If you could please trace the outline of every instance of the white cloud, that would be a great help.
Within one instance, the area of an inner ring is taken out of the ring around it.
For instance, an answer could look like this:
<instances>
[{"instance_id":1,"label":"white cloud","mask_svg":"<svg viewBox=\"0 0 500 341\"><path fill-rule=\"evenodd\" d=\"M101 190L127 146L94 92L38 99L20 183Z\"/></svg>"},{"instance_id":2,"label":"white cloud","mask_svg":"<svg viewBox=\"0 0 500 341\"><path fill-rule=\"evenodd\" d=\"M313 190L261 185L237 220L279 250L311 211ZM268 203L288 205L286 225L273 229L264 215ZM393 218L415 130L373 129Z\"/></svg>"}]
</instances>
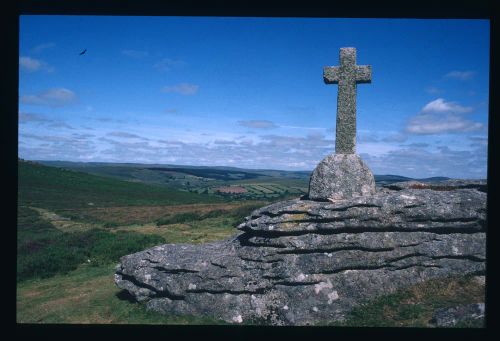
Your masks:
<instances>
[{"instance_id":1,"label":"white cloud","mask_svg":"<svg viewBox=\"0 0 500 341\"><path fill-rule=\"evenodd\" d=\"M143 58L149 55L147 51L143 51L127 49L128 50L122 50L121 53L126 56L133 58L140 59L138 58Z\"/></svg>"},{"instance_id":2,"label":"white cloud","mask_svg":"<svg viewBox=\"0 0 500 341\"><path fill-rule=\"evenodd\" d=\"M357 144L358 143L368 143L379 142L380 140L376 133L370 132L366 132L358 131L356 139Z\"/></svg>"},{"instance_id":3,"label":"white cloud","mask_svg":"<svg viewBox=\"0 0 500 341\"><path fill-rule=\"evenodd\" d=\"M62 128L74 130L75 128L65 122L61 121L57 121L57 122L52 123L47 127L56 128Z\"/></svg>"},{"instance_id":4,"label":"white cloud","mask_svg":"<svg viewBox=\"0 0 500 341\"><path fill-rule=\"evenodd\" d=\"M274 135L257 136L255 140L248 139L242 136L234 136L230 138L220 138L216 139L210 138L196 142L188 142L176 139L165 139L144 141L136 140L116 140L105 137L97 138L100 152L92 155L86 155L87 159L103 159L107 161L161 163L170 163L200 165L228 165L228 154L233 164L240 167L286 169L313 169L317 163L329 153L333 151L333 140L328 140L318 134L301 137Z\"/></svg>"},{"instance_id":5,"label":"white cloud","mask_svg":"<svg viewBox=\"0 0 500 341\"><path fill-rule=\"evenodd\" d=\"M48 119L38 114L34 113L19 112L19 123L21 124L31 122L45 122L49 121Z\"/></svg>"},{"instance_id":6,"label":"white cloud","mask_svg":"<svg viewBox=\"0 0 500 341\"><path fill-rule=\"evenodd\" d=\"M66 105L73 103L77 101L77 97L75 93L69 89L61 88L52 88L35 95L25 95L21 96L20 101L21 103L35 105L43 105L56 107Z\"/></svg>"},{"instance_id":7,"label":"white cloud","mask_svg":"<svg viewBox=\"0 0 500 341\"><path fill-rule=\"evenodd\" d=\"M20 70L31 73L34 72L44 70L42 71L51 72L55 69L54 68L50 66L45 62L37 59L25 56L21 56L19 59L19 64Z\"/></svg>"},{"instance_id":8,"label":"white cloud","mask_svg":"<svg viewBox=\"0 0 500 341\"><path fill-rule=\"evenodd\" d=\"M223 145L231 145L238 144L234 141L228 140L222 140L216 139L214 142L214 144Z\"/></svg>"},{"instance_id":9,"label":"white cloud","mask_svg":"<svg viewBox=\"0 0 500 341\"><path fill-rule=\"evenodd\" d=\"M164 58L152 66L156 69L160 71L169 71L174 68L179 67L185 66L187 63L181 60L176 60L168 58Z\"/></svg>"},{"instance_id":10,"label":"white cloud","mask_svg":"<svg viewBox=\"0 0 500 341\"><path fill-rule=\"evenodd\" d=\"M448 114L440 116L427 114L419 114L410 120L407 126L406 131L413 134L437 134L444 133L465 132L476 131L484 128L483 124L464 119L463 117L453 114Z\"/></svg>"},{"instance_id":11,"label":"white cloud","mask_svg":"<svg viewBox=\"0 0 500 341\"><path fill-rule=\"evenodd\" d=\"M448 112L459 113L465 113L470 112L474 109L471 107L465 107L458 104L454 102L446 102L443 98L439 98L433 101L432 101L427 104L422 108L421 112L426 113L444 113Z\"/></svg>"},{"instance_id":12,"label":"white cloud","mask_svg":"<svg viewBox=\"0 0 500 341\"><path fill-rule=\"evenodd\" d=\"M440 146L434 151L426 149L419 145L413 146L408 145L400 149L395 149L378 156L364 154L363 158L375 174L391 174L407 176L415 178L422 178L434 176L444 176L454 178L486 178L487 158L487 148L484 146L476 146L476 148L465 150L451 149L446 146Z\"/></svg>"},{"instance_id":13,"label":"white cloud","mask_svg":"<svg viewBox=\"0 0 500 341\"><path fill-rule=\"evenodd\" d=\"M488 144L488 137L486 136L472 136L468 138L473 142L468 146L475 147L486 147Z\"/></svg>"},{"instance_id":14,"label":"white cloud","mask_svg":"<svg viewBox=\"0 0 500 341\"><path fill-rule=\"evenodd\" d=\"M475 72L473 71L455 71L457 70L449 72L445 76L445 78L451 79L464 80L468 80L475 76Z\"/></svg>"},{"instance_id":15,"label":"white cloud","mask_svg":"<svg viewBox=\"0 0 500 341\"><path fill-rule=\"evenodd\" d=\"M87 137L81 136L44 135L28 133L21 133L19 136L19 154L22 158L34 160L56 160L91 161L97 154L97 149L94 141Z\"/></svg>"},{"instance_id":16,"label":"white cloud","mask_svg":"<svg viewBox=\"0 0 500 341\"><path fill-rule=\"evenodd\" d=\"M468 113L474 109L471 107L465 107L453 102L446 102L443 98L439 98L425 105L420 112L409 120L406 128L406 132L412 134L430 134L453 133L475 131L482 129L484 127L482 123L472 121L464 118L461 114Z\"/></svg>"},{"instance_id":17,"label":"white cloud","mask_svg":"<svg viewBox=\"0 0 500 341\"><path fill-rule=\"evenodd\" d=\"M134 134L126 132L119 131L115 131L107 134L109 136L124 138L134 138L139 139L148 140L147 138Z\"/></svg>"},{"instance_id":18,"label":"white cloud","mask_svg":"<svg viewBox=\"0 0 500 341\"><path fill-rule=\"evenodd\" d=\"M261 129L271 129L279 127L272 122L273 121L265 120L243 120L236 122L240 125L248 128Z\"/></svg>"},{"instance_id":19,"label":"white cloud","mask_svg":"<svg viewBox=\"0 0 500 341\"><path fill-rule=\"evenodd\" d=\"M333 133L335 131L332 129L321 127L313 127L301 126L283 125L279 125L280 128L294 129L305 130L322 130L326 132L330 132L330 129Z\"/></svg>"},{"instance_id":20,"label":"white cloud","mask_svg":"<svg viewBox=\"0 0 500 341\"><path fill-rule=\"evenodd\" d=\"M42 115L36 113L32 113L20 112L19 115L19 124L25 124L33 122L43 125L45 129L50 128L61 128L70 129L74 130L74 127L61 120L50 119L45 117Z\"/></svg>"},{"instance_id":21,"label":"white cloud","mask_svg":"<svg viewBox=\"0 0 500 341\"><path fill-rule=\"evenodd\" d=\"M19 59L19 63L21 70L27 71L30 72L38 71L41 67L41 63L39 60L28 57L20 57Z\"/></svg>"},{"instance_id":22,"label":"white cloud","mask_svg":"<svg viewBox=\"0 0 500 341\"><path fill-rule=\"evenodd\" d=\"M74 133L73 132L72 137L76 139L83 140L94 137L96 136L94 134L82 133Z\"/></svg>"},{"instance_id":23,"label":"white cloud","mask_svg":"<svg viewBox=\"0 0 500 341\"><path fill-rule=\"evenodd\" d=\"M421 143L412 143L405 145L401 145L401 147L418 148L424 148L429 147L429 145L428 143L424 143L420 142Z\"/></svg>"},{"instance_id":24,"label":"white cloud","mask_svg":"<svg viewBox=\"0 0 500 341\"><path fill-rule=\"evenodd\" d=\"M193 165L234 165L238 167L253 168L312 170L327 155L334 151L334 141L319 134L303 136L263 135L250 139L243 136L225 136L217 138L210 137L193 143L179 138L166 139L151 139L147 141L135 138L127 139L100 137L80 131L67 135L62 134L68 130L61 130L57 135L46 133L42 135L21 132L19 142L20 156L27 159L49 159L122 162L169 163ZM424 143L414 143L389 149L379 142L372 145L378 152L361 146L359 152L375 174L394 174L420 178L432 176L444 176L460 178L484 178L486 174L487 146L483 134L468 138L475 145L458 147L439 146L433 149L431 145L426 147ZM115 131L107 135L112 136L125 136L130 137L128 133Z\"/></svg>"},{"instance_id":25,"label":"white cloud","mask_svg":"<svg viewBox=\"0 0 500 341\"><path fill-rule=\"evenodd\" d=\"M192 84L188 83L182 83L172 86L166 86L162 88L162 92L169 93L176 93L184 95L191 95L196 94L199 88L199 85Z\"/></svg>"},{"instance_id":26,"label":"white cloud","mask_svg":"<svg viewBox=\"0 0 500 341\"><path fill-rule=\"evenodd\" d=\"M405 142L408 138L405 134L399 133L394 133L396 134L392 134L382 139L383 142Z\"/></svg>"}]
</instances>

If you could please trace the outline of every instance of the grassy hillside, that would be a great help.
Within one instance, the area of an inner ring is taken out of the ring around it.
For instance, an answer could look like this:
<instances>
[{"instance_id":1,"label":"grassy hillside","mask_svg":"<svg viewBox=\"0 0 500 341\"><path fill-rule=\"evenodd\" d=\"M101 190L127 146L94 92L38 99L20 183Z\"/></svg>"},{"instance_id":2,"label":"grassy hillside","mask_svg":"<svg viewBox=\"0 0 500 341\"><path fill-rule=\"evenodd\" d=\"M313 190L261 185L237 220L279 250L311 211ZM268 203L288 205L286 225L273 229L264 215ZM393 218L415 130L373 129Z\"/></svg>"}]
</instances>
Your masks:
<instances>
[{"instance_id":1,"label":"grassy hillside","mask_svg":"<svg viewBox=\"0 0 500 341\"><path fill-rule=\"evenodd\" d=\"M201 166L119 163L108 163L56 161L37 161L44 165L52 166L125 181L150 185L199 194L207 194L222 200L262 200L269 201L284 200L301 196L307 193L311 171L291 171L260 169L248 169L232 167L210 166ZM377 186L387 185L395 182L415 180L424 182L448 179L443 177L438 177L422 179L414 179L397 175L374 175Z\"/></svg>"},{"instance_id":2,"label":"grassy hillside","mask_svg":"<svg viewBox=\"0 0 500 341\"><path fill-rule=\"evenodd\" d=\"M23 205L40 207L52 209L65 208L122 206L133 205L165 205L195 203L219 202L222 200L213 196L186 192L139 183L128 182L81 172L46 166L34 163L19 161L18 166L18 201Z\"/></svg>"},{"instance_id":3,"label":"grassy hillside","mask_svg":"<svg viewBox=\"0 0 500 341\"><path fill-rule=\"evenodd\" d=\"M138 183L198 194L207 194L212 197L217 197L221 200L275 200L301 196L307 192L309 172L278 171L274 170L252 170L229 167L204 167L169 165L125 164L115 163L89 163L58 161L39 161L40 164L51 166L124 181ZM225 192L220 189L229 186L243 186L237 190ZM270 191L258 189L260 185L266 186L271 184Z\"/></svg>"},{"instance_id":4,"label":"grassy hillside","mask_svg":"<svg viewBox=\"0 0 500 341\"><path fill-rule=\"evenodd\" d=\"M32 278L43 278L66 273L85 263L99 266L118 261L119 257L162 243L183 242L198 243L221 239L237 232L234 228L252 210L265 204L264 202L227 202L208 194L189 193L167 188L131 182L27 162L20 161L18 171L17 278L21 281Z\"/></svg>"},{"instance_id":5,"label":"grassy hillside","mask_svg":"<svg viewBox=\"0 0 500 341\"><path fill-rule=\"evenodd\" d=\"M119 231L115 232L96 228L71 233L67 233L55 228L51 223L41 219L39 214L33 210L22 206L18 208L17 247L17 280L20 281L31 278L47 278L59 273L63 274L75 269L81 264L90 263L93 267L117 262L121 256L139 251L151 246L164 243L165 239L157 235L148 235L132 231Z\"/></svg>"}]
</instances>

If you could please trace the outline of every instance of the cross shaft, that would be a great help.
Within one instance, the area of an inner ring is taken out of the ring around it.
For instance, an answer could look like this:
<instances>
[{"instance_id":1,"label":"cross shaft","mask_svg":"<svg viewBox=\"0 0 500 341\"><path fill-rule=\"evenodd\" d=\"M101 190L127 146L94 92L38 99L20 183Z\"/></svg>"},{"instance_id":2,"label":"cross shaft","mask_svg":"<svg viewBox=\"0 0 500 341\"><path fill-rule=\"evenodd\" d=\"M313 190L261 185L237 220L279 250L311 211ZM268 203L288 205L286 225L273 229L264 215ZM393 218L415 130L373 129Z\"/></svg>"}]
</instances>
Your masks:
<instances>
[{"instance_id":1,"label":"cross shaft","mask_svg":"<svg viewBox=\"0 0 500 341\"><path fill-rule=\"evenodd\" d=\"M356 140L356 101L357 83L371 83L372 70L370 65L356 65L356 48L340 48L340 66L325 67L323 75L325 84L339 84L337 103L336 132L335 154L355 154Z\"/></svg>"}]
</instances>

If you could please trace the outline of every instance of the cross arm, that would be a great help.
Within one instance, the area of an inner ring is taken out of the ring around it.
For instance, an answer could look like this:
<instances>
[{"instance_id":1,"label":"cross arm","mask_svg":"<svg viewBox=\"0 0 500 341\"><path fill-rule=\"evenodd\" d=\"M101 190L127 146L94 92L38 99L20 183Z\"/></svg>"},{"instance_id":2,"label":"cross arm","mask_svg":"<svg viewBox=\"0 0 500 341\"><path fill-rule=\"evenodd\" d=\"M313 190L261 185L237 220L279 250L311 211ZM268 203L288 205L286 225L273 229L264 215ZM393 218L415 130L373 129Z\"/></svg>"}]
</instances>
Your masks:
<instances>
[{"instance_id":1,"label":"cross arm","mask_svg":"<svg viewBox=\"0 0 500 341\"><path fill-rule=\"evenodd\" d=\"M338 84L338 83L340 79L339 73L340 75L340 68L338 67L332 66L334 67L326 66L328 67L324 67L323 74L324 82L327 84Z\"/></svg>"},{"instance_id":2,"label":"cross arm","mask_svg":"<svg viewBox=\"0 0 500 341\"><path fill-rule=\"evenodd\" d=\"M372 70L371 65L365 65L363 66L356 66L356 83L371 83L372 74Z\"/></svg>"}]
</instances>

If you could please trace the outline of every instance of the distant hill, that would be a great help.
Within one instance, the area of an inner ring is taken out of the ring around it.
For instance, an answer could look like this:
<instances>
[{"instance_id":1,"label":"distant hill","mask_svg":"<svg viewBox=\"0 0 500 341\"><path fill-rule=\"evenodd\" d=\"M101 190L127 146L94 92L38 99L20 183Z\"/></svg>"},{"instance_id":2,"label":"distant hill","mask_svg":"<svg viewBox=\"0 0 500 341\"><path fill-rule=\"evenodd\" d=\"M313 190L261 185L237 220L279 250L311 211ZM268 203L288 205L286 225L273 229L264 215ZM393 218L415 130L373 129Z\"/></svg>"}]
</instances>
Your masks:
<instances>
[{"instance_id":1,"label":"distant hill","mask_svg":"<svg viewBox=\"0 0 500 341\"><path fill-rule=\"evenodd\" d=\"M27 161L18 161L18 202L23 205L40 207L53 209L58 208L71 208L95 206L97 207L110 206L149 205L162 205L213 202L222 201L218 198L210 195L204 195L144 184L119 180L72 170L46 166L38 163Z\"/></svg>"},{"instance_id":2,"label":"distant hill","mask_svg":"<svg viewBox=\"0 0 500 341\"><path fill-rule=\"evenodd\" d=\"M428 182L441 181L451 179L447 177L438 177L420 178L416 179L397 175L374 175L376 183L382 185L389 184L397 182L411 181Z\"/></svg>"},{"instance_id":3,"label":"distant hill","mask_svg":"<svg viewBox=\"0 0 500 341\"><path fill-rule=\"evenodd\" d=\"M309 185L309 179L312 171L290 171L266 169L250 169L220 166L200 166L157 164L116 163L94 162L44 161L35 161L41 164L98 176L101 180L104 178L124 181L131 185L131 183L155 186L173 191L170 197L180 201L194 199L187 192L197 196L197 202L203 202L210 199L202 196L223 198L227 200L264 200L271 199L276 201L278 197L291 196L300 196L307 193ZM397 175L391 174L387 175L374 175L377 186L389 185L394 183L415 180L423 182L445 180L450 178L444 177L437 177L418 179Z\"/></svg>"},{"instance_id":4,"label":"distant hill","mask_svg":"<svg viewBox=\"0 0 500 341\"><path fill-rule=\"evenodd\" d=\"M428 178L418 179L418 181L424 182L428 182L441 181L448 180L451 178L445 177L430 177Z\"/></svg>"},{"instance_id":5,"label":"distant hill","mask_svg":"<svg viewBox=\"0 0 500 341\"><path fill-rule=\"evenodd\" d=\"M235 180L252 179L261 177L264 175L255 173L250 173L245 171L237 170L231 170L215 168L208 169L190 168L177 168L155 167L151 167L147 170L167 172L176 172L183 173L199 177L212 179L223 180Z\"/></svg>"},{"instance_id":6,"label":"distant hill","mask_svg":"<svg viewBox=\"0 0 500 341\"><path fill-rule=\"evenodd\" d=\"M49 166L75 170L96 175L111 177L123 180L163 186L174 188L192 189L197 188L203 188L231 183L245 182L291 181L296 185L301 184L306 187L309 180L310 172L304 171L289 171L262 169L248 169L232 167L214 166L215 167L201 166L187 166L163 164L141 164L119 163L103 163L91 162L87 163L79 162L57 161L36 161L42 164Z\"/></svg>"},{"instance_id":7,"label":"distant hill","mask_svg":"<svg viewBox=\"0 0 500 341\"><path fill-rule=\"evenodd\" d=\"M145 170L164 172L183 173L196 176L224 180L232 180L249 179L261 177L303 179L308 181L310 175L312 171L292 171L265 169L249 169L225 166L200 166L161 164L118 163L92 162L49 161L35 161L49 166L80 170L89 173L115 177L130 178L134 176L134 171ZM427 181L438 181L450 179L447 177L434 177L418 179L397 175L375 175L375 182L396 182L416 180L424 182Z\"/></svg>"},{"instance_id":8,"label":"distant hill","mask_svg":"<svg viewBox=\"0 0 500 341\"><path fill-rule=\"evenodd\" d=\"M398 182L414 180L411 178L402 176L394 175L374 175L376 183L377 182Z\"/></svg>"}]
</instances>

